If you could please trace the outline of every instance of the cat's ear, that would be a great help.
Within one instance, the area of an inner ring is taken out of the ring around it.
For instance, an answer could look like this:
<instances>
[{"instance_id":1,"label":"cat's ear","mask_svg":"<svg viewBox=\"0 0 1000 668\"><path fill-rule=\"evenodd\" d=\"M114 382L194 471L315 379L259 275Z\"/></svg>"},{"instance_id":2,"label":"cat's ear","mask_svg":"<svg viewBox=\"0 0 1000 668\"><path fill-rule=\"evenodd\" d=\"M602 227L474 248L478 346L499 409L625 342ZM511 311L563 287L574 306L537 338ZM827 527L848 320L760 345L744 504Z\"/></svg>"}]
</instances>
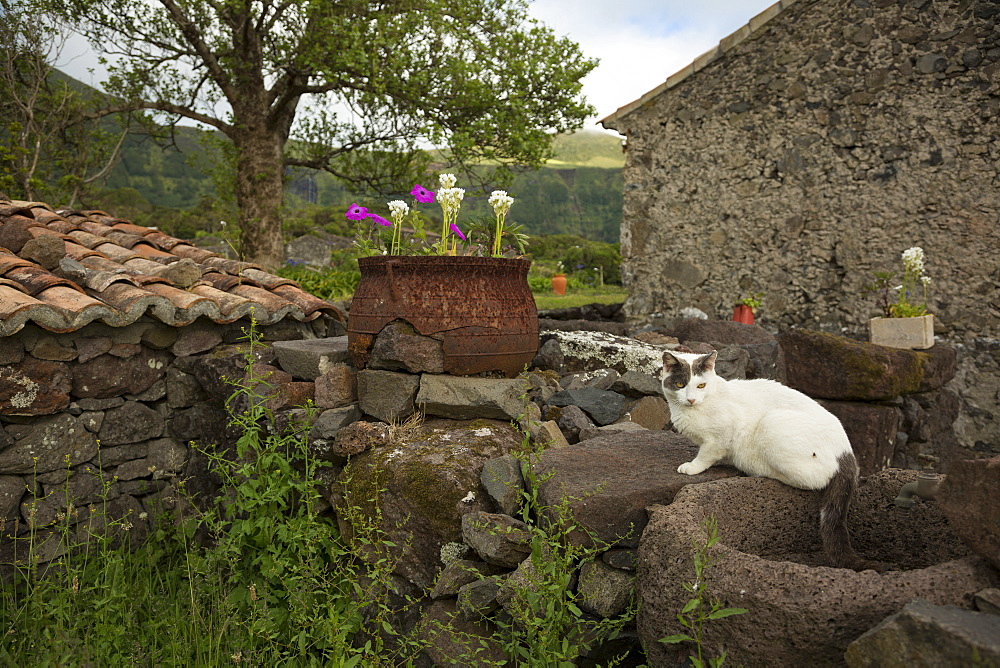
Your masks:
<instances>
[{"instance_id":1,"label":"cat's ear","mask_svg":"<svg viewBox=\"0 0 1000 668\"><path fill-rule=\"evenodd\" d=\"M664 369L668 371L674 367L679 365L680 361L669 351L665 351L663 355L663 365Z\"/></svg>"},{"instance_id":2,"label":"cat's ear","mask_svg":"<svg viewBox=\"0 0 1000 668\"><path fill-rule=\"evenodd\" d=\"M703 357L699 361L699 367L704 371L714 371L716 362L718 355L718 351L713 351L713 352Z\"/></svg>"}]
</instances>

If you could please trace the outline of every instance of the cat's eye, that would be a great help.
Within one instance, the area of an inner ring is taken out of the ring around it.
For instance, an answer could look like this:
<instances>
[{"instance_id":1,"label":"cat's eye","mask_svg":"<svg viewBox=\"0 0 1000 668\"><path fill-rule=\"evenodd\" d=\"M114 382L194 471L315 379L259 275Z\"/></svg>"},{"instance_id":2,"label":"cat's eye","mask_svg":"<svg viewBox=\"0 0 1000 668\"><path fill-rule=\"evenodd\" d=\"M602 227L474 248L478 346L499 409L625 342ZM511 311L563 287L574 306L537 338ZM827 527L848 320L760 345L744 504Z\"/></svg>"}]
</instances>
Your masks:
<instances>
[{"instance_id":1,"label":"cat's eye","mask_svg":"<svg viewBox=\"0 0 1000 668\"><path fill-rule=\"evenodd\" d=\"M685 383L681 382L675 382L674 385L678 388L683 388L685 385Z\"/></svg>"},{"instance_id":2,"label":"cat's eye","mask_svg":"<svg viewBox=\"0 0 1000 668\"><path fill-rule=\"evenodd\" d=\"M699 390L700 389L704 389L706 386L706 384L704 383L702 383L697 386Z\"/></svg>"}]
</instances>

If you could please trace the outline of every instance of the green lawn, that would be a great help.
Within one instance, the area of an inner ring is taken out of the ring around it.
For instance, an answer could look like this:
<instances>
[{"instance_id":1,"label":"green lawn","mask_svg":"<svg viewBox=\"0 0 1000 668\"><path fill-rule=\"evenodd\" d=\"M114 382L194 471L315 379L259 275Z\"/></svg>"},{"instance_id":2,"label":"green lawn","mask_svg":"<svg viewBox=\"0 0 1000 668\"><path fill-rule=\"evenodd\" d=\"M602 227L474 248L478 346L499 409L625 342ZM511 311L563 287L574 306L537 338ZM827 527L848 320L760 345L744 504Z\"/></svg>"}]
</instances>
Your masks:
<instances>
[{"instance_id":1,"label":"green lawn","mask_svg":"<svg viewBox=\"0 0 1000 668\"><path fill-rule=\"evenodd\" d=\"M543 292L534 292L534 298L538 309L543 310L575 307L595 303L614 303L623 302L627 296L627 291L622 286L605 286L601 288L594 288L568 289L565 295L556 295L550 290Z\"/></svg>"}]
</instances>

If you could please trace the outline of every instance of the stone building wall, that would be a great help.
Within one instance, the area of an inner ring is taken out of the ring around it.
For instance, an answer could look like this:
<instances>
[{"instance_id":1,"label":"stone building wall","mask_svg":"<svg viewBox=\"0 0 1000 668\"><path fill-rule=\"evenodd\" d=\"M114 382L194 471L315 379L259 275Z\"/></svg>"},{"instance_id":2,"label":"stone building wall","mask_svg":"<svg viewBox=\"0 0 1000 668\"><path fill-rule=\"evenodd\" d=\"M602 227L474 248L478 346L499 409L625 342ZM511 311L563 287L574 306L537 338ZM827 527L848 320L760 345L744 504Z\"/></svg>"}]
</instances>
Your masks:
<instances>
[{"instance_id":1,"label":"stone building wall","mask_svg":"<svg viewBox=\"0 0 1000 668\"><path fill-rule=\"evenodd\" d=\"M861 336L876 308L861 290L876 271L901 270L900 253L911 246L923 247L931 279L929 306L937 318L936 334L961 346L957 392L963 397L962 437L969 447L997 447L1000 420L995 419L1000 321L1000 76L999 5L975 0L782 0L655 90L602 122L628 136L622 233L623 275L630 294L624 310L632 322L692 305L715 317L728 317L734 302L749 293L764 292L761 323L773 331L802 327Z\"/></svg>"}]
</instances>

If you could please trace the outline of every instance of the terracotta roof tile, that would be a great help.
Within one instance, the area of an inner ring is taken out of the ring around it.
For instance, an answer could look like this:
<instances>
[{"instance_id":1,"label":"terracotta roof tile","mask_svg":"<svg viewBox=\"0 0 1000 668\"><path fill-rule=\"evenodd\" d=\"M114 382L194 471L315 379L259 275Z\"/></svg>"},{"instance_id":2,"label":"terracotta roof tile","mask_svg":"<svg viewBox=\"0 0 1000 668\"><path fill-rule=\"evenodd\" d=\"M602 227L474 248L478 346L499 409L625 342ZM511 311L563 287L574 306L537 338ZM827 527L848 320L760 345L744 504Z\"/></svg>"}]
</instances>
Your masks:
<instances>
[{"instance_id":1,"label":"terracotta roof tile","mask_svg":"<svg viewBox=\"0 0 1000 668\"><path fill-rule=\"evenodd\" d=\"M343 315L330 304L302 290L295 282L270 274L258 265L229 259L153 228L143 227L100 211L55 211L44 203L0 200L0 226L12 223L27 230L32 237L54 236L64 241L66 255L52 272L6 249L0 247L0 336L7 336L21 329L29 321L54 332L72 332L95 320L113 326L126 326L147 315L174 326L184 326L203 316L223 324L253 315L260 324L271 324L287 317L304 322L325 315L343 321Z\"/></svg>"}]
</instances>

